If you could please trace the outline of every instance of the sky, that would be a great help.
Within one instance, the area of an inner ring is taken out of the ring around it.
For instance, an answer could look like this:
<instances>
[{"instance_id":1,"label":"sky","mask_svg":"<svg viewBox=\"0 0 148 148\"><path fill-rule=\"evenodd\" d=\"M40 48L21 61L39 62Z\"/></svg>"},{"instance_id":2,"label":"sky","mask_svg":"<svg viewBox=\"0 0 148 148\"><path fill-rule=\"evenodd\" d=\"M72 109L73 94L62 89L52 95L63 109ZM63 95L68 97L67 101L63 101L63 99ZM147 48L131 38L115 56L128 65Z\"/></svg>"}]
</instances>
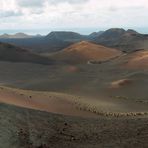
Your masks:
<instances>
[{"instance_id":1,"label":"sky","mask_svg":"<svg viewBox=\"0 0 148 148\"><path fill-rule=\"evenodd\" d=\"M75 31L84 34L88 34L92 32L97 31L104 30L110 28L122 28L129 29L127 28L135 29L140 32L144 33L148 33L148 14L147 16L148 8L148 0L0 0L0 34L5 33L10 33L23 32L33 34L38 33L42 34L46 34L50 32L50 31L59 30Z\"/></svg>"}]
</instances>

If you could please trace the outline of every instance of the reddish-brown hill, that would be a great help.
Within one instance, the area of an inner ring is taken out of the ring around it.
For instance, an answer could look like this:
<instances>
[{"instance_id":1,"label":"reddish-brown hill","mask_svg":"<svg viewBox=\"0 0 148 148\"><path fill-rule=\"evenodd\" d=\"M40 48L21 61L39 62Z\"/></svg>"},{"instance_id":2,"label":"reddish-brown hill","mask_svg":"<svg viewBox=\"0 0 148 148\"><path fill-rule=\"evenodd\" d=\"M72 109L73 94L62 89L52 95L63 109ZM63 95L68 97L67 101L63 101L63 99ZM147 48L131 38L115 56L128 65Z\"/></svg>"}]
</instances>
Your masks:
<instances>
[{"instance_id":1,"label":"reddish-brown hill","mask_svg":"<svg viewBox=\"0 0 148 148\"><path fill-rule=\"evenodd\" d=\"M119 50L106 47L89 42L85 41L83 41L78 43L77 43L70 46L59 52L53 54L52 57L55 59L71 63L85 63L91 60L92 61L103 61L108 60L117 56L121 54L121 50L120 52Z\"/></svg>"}]
</instances>

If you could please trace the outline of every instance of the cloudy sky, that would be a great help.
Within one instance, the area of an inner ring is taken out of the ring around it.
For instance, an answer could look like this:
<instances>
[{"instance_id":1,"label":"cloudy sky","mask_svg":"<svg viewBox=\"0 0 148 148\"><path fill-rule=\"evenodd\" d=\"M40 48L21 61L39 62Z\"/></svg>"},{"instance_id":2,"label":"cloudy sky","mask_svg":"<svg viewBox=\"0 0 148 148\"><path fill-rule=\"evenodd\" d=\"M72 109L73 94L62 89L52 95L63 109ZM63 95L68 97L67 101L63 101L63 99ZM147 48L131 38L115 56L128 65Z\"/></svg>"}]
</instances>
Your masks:
<instances>
[{"instance_id":1,"label":"cloudy sky","mask_svg":"<svg viewBox=\"0 0 148 148\"><path fill-rule=\"evenodd\" d=\"M148 8L148 0L0 0L0 33L3 33L9 30L10 31L22 30L27 32L28 31L32 32L36 30L36 33L47 33L53 30L67 30L78 31L82 33L88 33L92 31L98 31L102 29L106 29L108 28L115 27L134 28L144 32L145 30L148 34L148 14L147 16Z\"/></svg>"}]
</instances>

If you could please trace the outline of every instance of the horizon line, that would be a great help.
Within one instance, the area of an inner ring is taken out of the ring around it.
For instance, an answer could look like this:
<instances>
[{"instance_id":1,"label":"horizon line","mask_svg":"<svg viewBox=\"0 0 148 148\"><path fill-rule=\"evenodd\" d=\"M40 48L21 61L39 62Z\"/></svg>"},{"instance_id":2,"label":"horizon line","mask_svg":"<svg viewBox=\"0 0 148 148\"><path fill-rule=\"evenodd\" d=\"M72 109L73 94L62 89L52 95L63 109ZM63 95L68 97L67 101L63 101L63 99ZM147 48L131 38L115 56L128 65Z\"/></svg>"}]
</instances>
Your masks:
<instances>
[{"instance_id":1,"label":"horizon line","mask_svg":"<svg viewBox=\"0 0 148 148\"><path fill-rule=\"evenodd\" d=\"M98 28L97 30L97 26L96 28L66 28L68 29L64 28L52 28L54 29L50 28L51 29L45 28L29 29L0 29L0 35L8 34L9 35L14 35L18 33L23 33L29 35L41 35L45 36L43 35L48 35L49 33L58 31L61 32L63 31L68 32L73 32L78 33L84 35L88 35L94 32L105 31L109 29L113 29L115 28L127 30L130 29L137 31L139 33L144 34L148 34L148 27L140 27L142 28L138 27L114 27L106 28L108 27L102 28L98 27Z\"/></svg>"}]
</instances>

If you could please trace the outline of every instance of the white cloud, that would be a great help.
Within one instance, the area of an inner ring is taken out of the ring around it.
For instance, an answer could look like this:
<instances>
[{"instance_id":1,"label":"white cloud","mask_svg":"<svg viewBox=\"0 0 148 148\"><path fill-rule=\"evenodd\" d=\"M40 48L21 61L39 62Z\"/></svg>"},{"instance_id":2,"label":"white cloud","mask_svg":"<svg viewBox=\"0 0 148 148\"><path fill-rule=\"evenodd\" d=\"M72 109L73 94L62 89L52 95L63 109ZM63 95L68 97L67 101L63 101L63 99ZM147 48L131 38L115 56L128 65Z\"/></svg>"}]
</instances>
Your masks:
<instances>
[{"instance_id":1,"label":"white cloud","mask_svg":"<svg viewBox=\"0 0 148 148\"><path fill-rule=\"evenodd\" d=\"M100 28L109 27L147 27L148 23L146 20L148 20L147 9L148 11L148 4L147 0L10 0L1 0L0 11L0 17L1 21L0 25L0 29L7 29L10 25L13 28L31 29L34 28L63 28L61 27L68 28L87 28L92 27L96 28L102 27Z\"/></svg>"}]
</instances>

